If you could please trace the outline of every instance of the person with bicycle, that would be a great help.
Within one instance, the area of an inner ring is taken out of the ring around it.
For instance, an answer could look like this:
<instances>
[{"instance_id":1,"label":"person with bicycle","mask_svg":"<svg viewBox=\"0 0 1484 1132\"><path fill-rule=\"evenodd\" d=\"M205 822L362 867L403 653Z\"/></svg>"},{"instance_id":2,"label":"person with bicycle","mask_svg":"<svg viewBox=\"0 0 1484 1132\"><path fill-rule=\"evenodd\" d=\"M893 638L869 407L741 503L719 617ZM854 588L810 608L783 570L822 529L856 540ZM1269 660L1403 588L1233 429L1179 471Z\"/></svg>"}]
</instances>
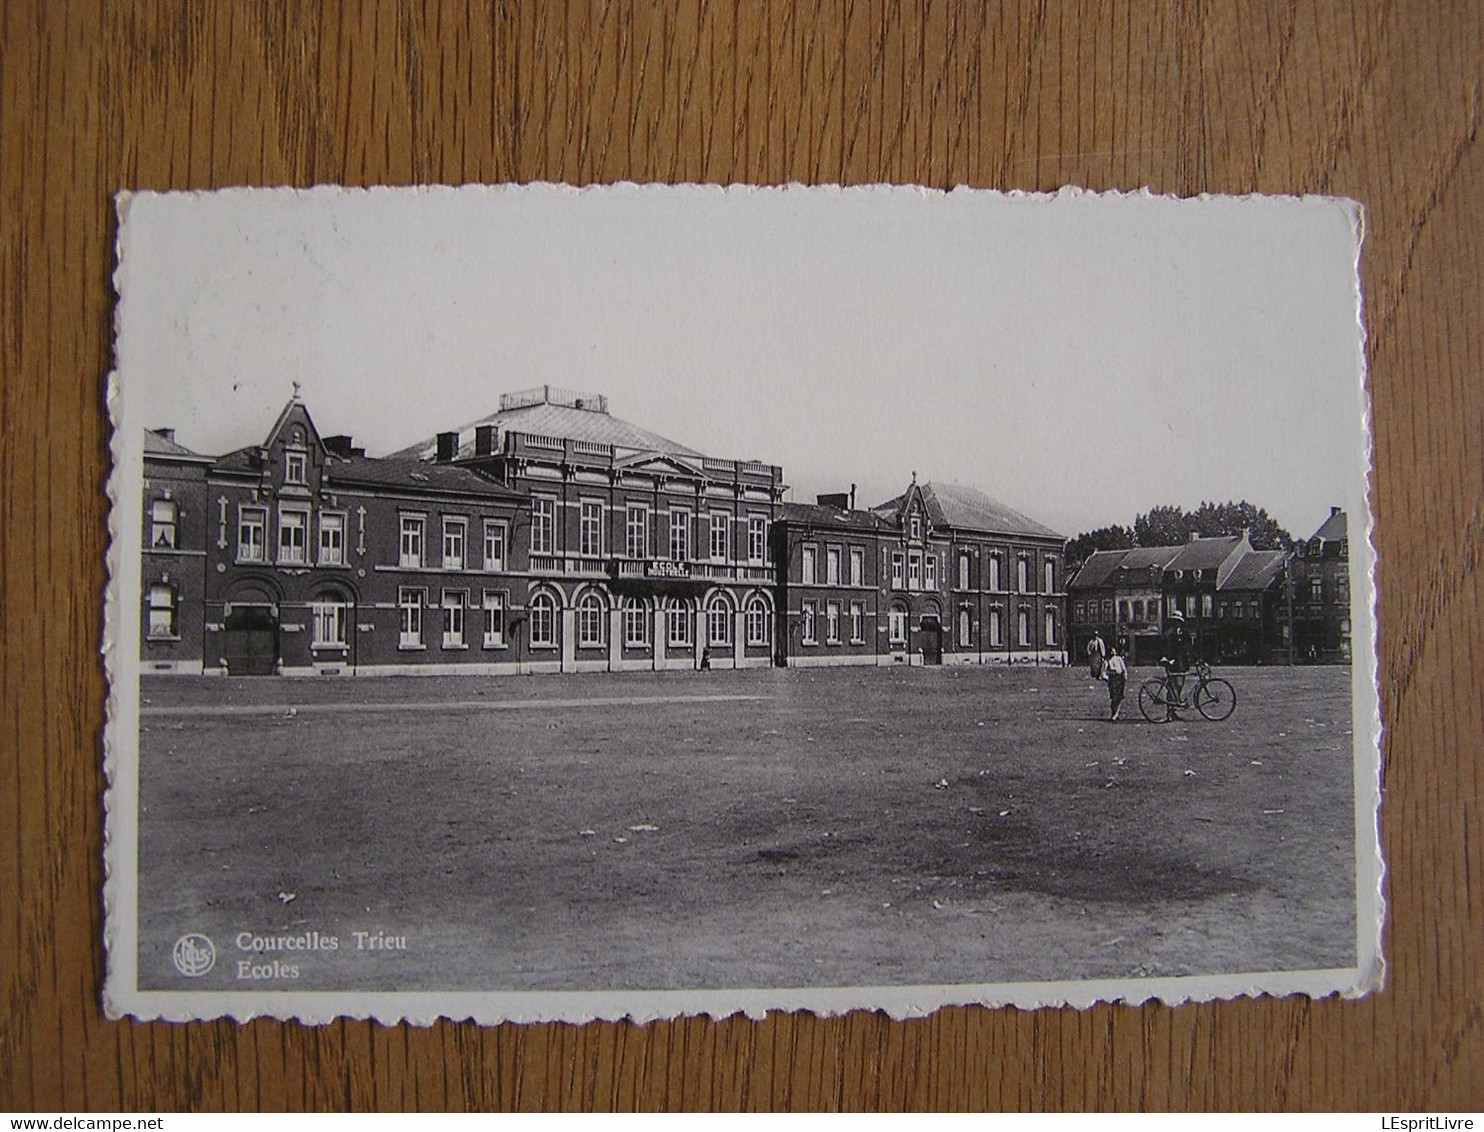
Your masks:
<instances>
[{"instance_id":1,"label":"person with bicycle","mask_svg":"<svg viewBox=\"0 0 1484 1132\"><path fill-rule=\"evenodd\" d=\"M1164 652L1159 661L1166 673L1170 687L1173 692L1173 702L1167 709L1167 718L1173 719L1175 706L1184 706L1185 700L1184 690L1186 674L1190 666L1191 639L1182 613L1176 608L1168 617L1168 629L1163 648Z\"/></svg>"}]
</instances>

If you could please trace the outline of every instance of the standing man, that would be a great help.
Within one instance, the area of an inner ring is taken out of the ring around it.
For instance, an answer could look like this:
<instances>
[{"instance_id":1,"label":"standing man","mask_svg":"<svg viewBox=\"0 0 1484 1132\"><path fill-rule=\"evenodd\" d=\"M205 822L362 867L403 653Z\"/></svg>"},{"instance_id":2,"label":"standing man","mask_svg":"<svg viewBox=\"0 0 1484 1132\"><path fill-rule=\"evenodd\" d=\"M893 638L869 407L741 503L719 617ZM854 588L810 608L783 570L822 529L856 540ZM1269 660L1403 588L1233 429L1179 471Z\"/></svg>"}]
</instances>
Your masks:
<instances>
[{"instance_id":1,"label":"standing man","mask_svg":"<svg viewBox=\"0 0 1484 1132\"><path fill-rule=\"evenodd\" d=\"M1087 646L1087 655L1089 659L1089 666L1090 676L1095 679L1102 679L1107 651L1107 647L1099 631L1095 632L1094 636Z\"/></svg>"},{"instance_id":2,"label":"standing man","mask_svg":"<svg viewBox=\"0 0 1484 1132\"><path fill-rule=\"evenodd\" d=\"M1160 659L1160 664L1164 667L1169 679L1170 686L1179 705L1184 706L1184 694L1185 674L1189 669L1191 641L1182 613L1178 609L1171 612L1167 620L1168 629L1164 644L1164 654ZM1168 718L1174 718L1174 711L1172 706L1167 713Z\"/></svg>"},{"instance_id":3,"label":"standing man","mask_svg":"<svg viewBox=\"0 0 1484 1132\"><path fill-rule=\"evenodd\" d=\"M1110 704L1110 720L1118 721L1121 704L1125 694L1127 675L1127 666L1121 649L1115 644L1111 651L1106 667L1106 675Z\"/></svg>"}]
</instances>

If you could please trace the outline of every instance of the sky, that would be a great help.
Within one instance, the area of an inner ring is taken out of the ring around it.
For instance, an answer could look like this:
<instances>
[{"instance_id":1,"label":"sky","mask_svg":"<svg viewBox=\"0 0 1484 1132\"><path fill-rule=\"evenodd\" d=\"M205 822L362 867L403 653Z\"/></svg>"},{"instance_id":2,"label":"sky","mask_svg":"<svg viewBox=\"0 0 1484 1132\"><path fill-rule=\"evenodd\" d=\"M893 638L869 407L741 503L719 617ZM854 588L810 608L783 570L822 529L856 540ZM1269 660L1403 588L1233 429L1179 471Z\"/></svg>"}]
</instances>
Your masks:
<instances>
[{"instance_id":1,"label":"sky","mask_svg":"<svg viewBox=\"0 0 1484 1132\"><path fill-rule=\"evenodd\" d=\"M861 505L883 502L917 479L971 485L1067 535L1133 518L1156 504L1246 499L1265 508L1296 537L1309 535L1336 505L1364 512L1367 451L1357 276L1358 208L1327 198L1166 198L1080 193L1028 196L961 190L511 187L403 190L251 190L132 196L121 205L116 415L127 434L174 426L181 444L211 455L261 441L297 383L322 434L350 434L377 456L495 412L500 394L546 383L607 395L612 414L712 455L780 463L795 501L856 485Z\"/></svg>"}]
</instances>

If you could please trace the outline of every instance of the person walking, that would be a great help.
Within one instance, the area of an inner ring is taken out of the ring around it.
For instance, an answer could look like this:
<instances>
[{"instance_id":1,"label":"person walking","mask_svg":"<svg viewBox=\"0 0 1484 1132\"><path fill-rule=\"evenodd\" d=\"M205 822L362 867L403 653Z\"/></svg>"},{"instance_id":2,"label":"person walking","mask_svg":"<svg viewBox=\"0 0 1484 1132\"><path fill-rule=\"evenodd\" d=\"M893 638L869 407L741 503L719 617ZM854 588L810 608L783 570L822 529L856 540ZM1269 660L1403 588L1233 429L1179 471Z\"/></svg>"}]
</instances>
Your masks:
<instances>
[{"instance_id":1,"label":"person walking","mask_svg":"<svg viewBox=\"0 0 1484 1132\"><path fill-rule=\"evenodd\" d=\"M1121 703L1124 697L1127 680L1127 667L1125 658L1116 644L1112 649L1105 668L1110 704L1110 720L1115 721L1119 719Z\"/></svg>"},{"instance_id":2,"label":"person walking","mask_svg":"<svg viewBox=\"0 0 1484 1132\"><path fill-rule=\"evenodd\" d=\"M1099 631L1095 632L1094 636L1087 646L1087 655L1089 659L1089 666L1090 676L1094 679L1102 679L1107 653L1107 647Z\"/></svg>"}]
</instances>

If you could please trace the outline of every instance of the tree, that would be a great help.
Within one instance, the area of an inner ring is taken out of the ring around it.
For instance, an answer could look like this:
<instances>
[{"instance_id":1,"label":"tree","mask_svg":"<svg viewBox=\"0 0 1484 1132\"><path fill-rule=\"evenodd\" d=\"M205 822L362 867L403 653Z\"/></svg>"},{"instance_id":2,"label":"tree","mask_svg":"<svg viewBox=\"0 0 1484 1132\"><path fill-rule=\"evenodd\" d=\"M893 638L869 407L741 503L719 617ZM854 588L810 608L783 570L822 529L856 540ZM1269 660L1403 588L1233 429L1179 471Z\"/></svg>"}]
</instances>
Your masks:
<instances>
[{"instance_id":1,"label":"tree","mask_svg":"<svg viewBox=\"0 0 1484 1132\"><path fill-rule=\"evenodd\" d=\"M1207 537L1222 535L1238 535L1244 530L1248 531L1251 544L1256 550L1290 549L1294 541L1288 532L1277 523L1265 510L1246 501L1228 502L1223 505L1205 501L1188 519L1189 527L1198 534Z\"/></svg>"},{"instance_id":2,"label":"tree","mask_svg":"<svg viewBox=\"0 0 1484 1132\"><path fill-rule=\"evenodd\" d=\"M1179 505L1159 505L1136 517L1133 528L1136 546L1147 547L1177 545L1187 541L1190 528L1188 517Z\"/></svg>"},{"instance_id":3,"label":"tree","mask_svg":"<svg viewBox=\"0 0 1484 1132\"><path fill-rule=\"evenodd\" d=\"M1068 563L1073 567L1080 566L1095 552L1131 548L1134 544L1133 532L1127 527L1112 525L1084 533L1069 541L1065 552Z\"/></svg>"}]
</instances>

